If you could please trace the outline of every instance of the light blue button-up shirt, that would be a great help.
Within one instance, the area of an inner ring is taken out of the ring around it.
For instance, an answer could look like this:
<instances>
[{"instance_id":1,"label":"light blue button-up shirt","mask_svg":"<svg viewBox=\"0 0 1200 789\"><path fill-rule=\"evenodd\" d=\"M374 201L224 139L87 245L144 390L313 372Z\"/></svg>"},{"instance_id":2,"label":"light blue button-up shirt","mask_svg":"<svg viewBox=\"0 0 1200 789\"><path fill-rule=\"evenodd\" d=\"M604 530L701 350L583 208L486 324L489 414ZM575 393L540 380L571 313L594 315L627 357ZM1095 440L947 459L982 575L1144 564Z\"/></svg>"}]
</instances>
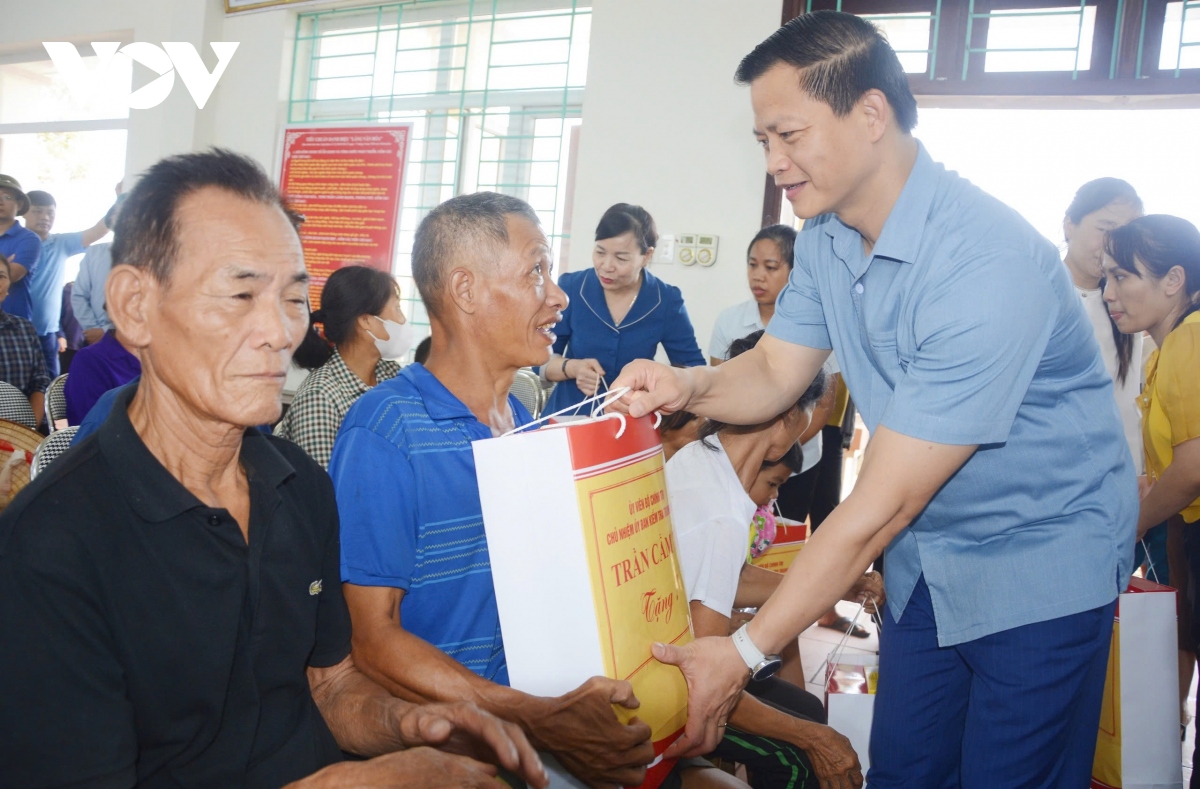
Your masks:
<instances>
[{"instance_id":1,"label":"light blue button-up shirt","mask_svg":"<svg viewBox=\"0 0 1200 789\"><path fill-rule=\"evenodd\" d=\"M111 251L111 242L91 244L81 261L79 271L72 292L72 310L83 329L100 328L107 330L112 329L113 325L106 312L105 293L106 281L112 266Z\"/></svg>"},{"instance_id":2,"label":"light blue button-up shirt","mask_svg":"<svg viewBox=\"0 0 1200 789\"><path fill-rule=\"evenodd\" d=\"M829 214L808 222L796 243L794 268L767 331L794 344L835 351L854 402L872 432L879 425L924 441L981 447L887 549L885 577L892 615L899 620L922 573L932 596L940 645L950 646L1018 626L1074 614L1109 603L1125 588L1130 575L1138 506L1134 468L1094 334L1054 246L1011 209L933 161L922 145L912 172L869 257L864 254L861 235Z\"/></svg>"},{"instance_id":3,"label":"light blue button-up shirt","mask_svg":"<svg viewBox=\"0 0 1200 789\"><path fill-rule=\"evenodd\" d=\"M64 266L66 259L84 251L82 232L52 234L43 242L41 256L36 270L29 273L29 289L32 305L32 321L38 334L43 335L58 332L60 328L61 309L63 300Z\"/></svg>"}]
</instances>

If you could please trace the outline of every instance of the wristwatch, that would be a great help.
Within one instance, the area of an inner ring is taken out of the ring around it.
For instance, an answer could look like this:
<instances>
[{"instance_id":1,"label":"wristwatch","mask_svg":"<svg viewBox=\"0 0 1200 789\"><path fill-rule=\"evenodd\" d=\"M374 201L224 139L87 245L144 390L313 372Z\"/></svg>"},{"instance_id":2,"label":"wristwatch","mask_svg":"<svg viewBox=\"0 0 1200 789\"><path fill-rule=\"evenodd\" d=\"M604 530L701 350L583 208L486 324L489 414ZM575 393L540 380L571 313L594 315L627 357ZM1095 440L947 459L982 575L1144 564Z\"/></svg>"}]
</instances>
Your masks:
<instances>
[{"instance_id":1,"label":"wristwatch","mask_svg":"<svg viewBox=\"0 0 1200 789\"><path fill-rule=\"evenodd\" d=\"M747 631L748 625L744 625L732 635L732 640L740 655L750 671L752 680L762 680L770 677L778 671L782 662L779 655L765 655L753 642L750 638Z\"/></svg>"}]
</instances>

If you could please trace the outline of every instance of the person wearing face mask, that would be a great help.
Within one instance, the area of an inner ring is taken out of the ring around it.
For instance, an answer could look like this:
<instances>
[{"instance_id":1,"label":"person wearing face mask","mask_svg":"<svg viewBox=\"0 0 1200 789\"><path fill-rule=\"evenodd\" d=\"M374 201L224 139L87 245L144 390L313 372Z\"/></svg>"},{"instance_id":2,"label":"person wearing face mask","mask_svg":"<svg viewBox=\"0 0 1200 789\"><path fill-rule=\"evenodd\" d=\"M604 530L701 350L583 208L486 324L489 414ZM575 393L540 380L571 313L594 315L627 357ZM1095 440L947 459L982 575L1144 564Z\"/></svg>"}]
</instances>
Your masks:
<instances>
[{"instance_id":1,"label":"person wearing face mask","mask_svg":"<svg viewBox=\"0 0 1200 789\"><path fill-rule=\"evenodd\" d=\"M607 210L596 228L592 270L562 274L558 283L571 300L555 330L558 338L553 347L553 356L541 369L546 379L557 383L544 410L549 413L574 406L603 389L633 359L653 359L661 343L672 365L683 367L703 366L706 362L699 347L679 289L657 279L646 268L653 255L658 233L652 216L643 207L619 202Z\"/></svg>"},{"instance_id":2,"label":"person wearing face mask","mask_svg":"<svg viewBox=\"0 0 1200 789\"><path fill-rule=\"evenodd\" d=\"M311 313L309 333L293 357L298 365L314 371L300 386L287 412L275 429L275 435L295 442L323 467L328 467L336 435L349 408L361 395L379 383L395 377L400 371L399 361L408 353L412 343L412 328L401 311L398 289L393 278L385 272L362 266L345 266L332 273L322 289L321 308ZM324 338L314 327L322 324Z\"/></svg>"}]
</instances>

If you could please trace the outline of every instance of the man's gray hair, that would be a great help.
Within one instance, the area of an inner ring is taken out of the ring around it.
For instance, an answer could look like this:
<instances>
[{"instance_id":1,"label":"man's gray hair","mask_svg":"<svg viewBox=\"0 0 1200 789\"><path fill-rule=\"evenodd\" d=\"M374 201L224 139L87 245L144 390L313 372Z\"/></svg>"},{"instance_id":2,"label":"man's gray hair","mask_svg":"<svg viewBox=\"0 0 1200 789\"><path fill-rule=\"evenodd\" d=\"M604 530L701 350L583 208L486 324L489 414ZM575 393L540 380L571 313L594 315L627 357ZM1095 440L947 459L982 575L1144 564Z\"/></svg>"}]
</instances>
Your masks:
<instances>
[{"instance_id":1,"label":"man's gray hair","mask_svg":"<svg viewBox=\"0 0 1200 789\"><path fill-rule=\"evenodd\" d=\"M447 284L447 275L455 263L482 260L490 261L499 257L509 240L506 223L507 216L516 215L540 225L539 217L529 204L518 198L493 192L479 192L452 198L440 204L422 220L415 235L411 259L413 277L429 314L439 316L442 306L443 292Z\"/></svg>"},{"instance_id":2,"label":"man's gray hair","mask_svg":"<svg viewBox=\"0 0 1200 789\"><path fill-rule=\"evenodd\" d=\"M207 151L177 155L165 158L153 165L142 175L118 214L111 251L113 266L126 265L147 270L161 283L168 282L178 254L178 205L184 197L204 187L216 187L251 201L280 208L296 228L303 218L290 210L269 176L253 159L224 149L213 148Z\"/></svg>"}]
</instances>

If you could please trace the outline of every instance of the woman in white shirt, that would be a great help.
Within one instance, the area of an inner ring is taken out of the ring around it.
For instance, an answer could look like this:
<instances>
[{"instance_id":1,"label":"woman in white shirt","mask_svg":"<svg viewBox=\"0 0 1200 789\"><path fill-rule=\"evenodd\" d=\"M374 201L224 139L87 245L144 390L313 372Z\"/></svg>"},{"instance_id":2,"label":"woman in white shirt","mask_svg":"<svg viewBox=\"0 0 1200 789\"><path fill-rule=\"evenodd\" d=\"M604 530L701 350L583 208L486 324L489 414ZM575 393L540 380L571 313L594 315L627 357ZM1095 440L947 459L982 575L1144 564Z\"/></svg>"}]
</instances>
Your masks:
<instances>
[{"instance_id":1,"label":"woman in white shirt","mask_svg":"<svg viewBox=\"0 0 1200 789\"><path fill-rule=\"evenodd\" d=\"M1063 227L1067 248L1063 258L1093 328L1106 369L1113 380L1114 393L1126 439L1139 474L1143 474L1144 458L1140 413L1136 401L1141 392L1143 361L1143 333L1122 334L1112 321L1102 295L1103 279L1102 269L1106 237L1109 232L1143 215L1143 204L1132 185L1121 179L1106 177L1089 181L1079 188L1064 216ZM1151 530L1136 547L1135 566L1143 566L1148 552L1154 580L1165 584L1170 582L1166 527L1162 526Z\"/></svg>"},{"instance_id":2,"label":"woman in white shirt","mask_svg":"<svg viewBox=\"0 0 1200 789\"><path fill-rule=\"evenodd\" d=\"M752 519L758 506L748 493L766 462L781 459L806 430L812 409L825 391L827 377L820 373L795 405L766 424L743 427L705 421L699 433L699 439L679 449L665 467L679 558L696 637L729 634L732 608L762 605L784 576L747 564ZM847 740L805 711L809 706L782 700L811 695L774 677L751 684L728 721L727 735L713 755L743 762L750 757L735 746L749 735L769 738L784 747L772 751L768 762L789 758L789 744L805 752L821 785L850 785L848 777L860 767ZM850 596L868 593L882 603L882 582L877 574L868 574ZM761 330L731 344L730 357L753 347L763 334ZM772 786L769 763L752 768L753 785ZM782 713L779 706L785 706L808 718ZM822 707L816 699L817 716Z\"/></svg>"},{"instance_id":3,"label":"woman in white shirt","mask_svg":"<svg viewBox=\"0 0 1200 789\"><path fill-rule=\"evenodd\" d=\"M1142 215L1143 205L1134 188L1124 180L1113 178L1099 178L1080 186L1065 214L1063 228L1067 246L1064 261L1092 325L1107 370L1114 383L1114 391L1124 430L1135 464L1140 473L1144 462L1139 414L1136 399L1140 392L1142 360L1142 336L1122 335L1112 322L1102 296L1102 267L1106 233Z\"/></svg>"}]
</instances>

